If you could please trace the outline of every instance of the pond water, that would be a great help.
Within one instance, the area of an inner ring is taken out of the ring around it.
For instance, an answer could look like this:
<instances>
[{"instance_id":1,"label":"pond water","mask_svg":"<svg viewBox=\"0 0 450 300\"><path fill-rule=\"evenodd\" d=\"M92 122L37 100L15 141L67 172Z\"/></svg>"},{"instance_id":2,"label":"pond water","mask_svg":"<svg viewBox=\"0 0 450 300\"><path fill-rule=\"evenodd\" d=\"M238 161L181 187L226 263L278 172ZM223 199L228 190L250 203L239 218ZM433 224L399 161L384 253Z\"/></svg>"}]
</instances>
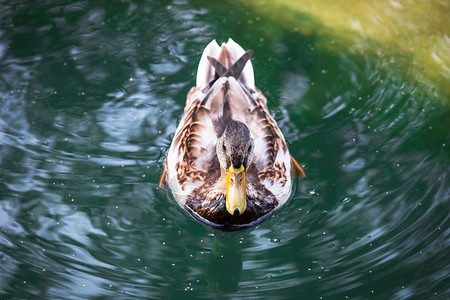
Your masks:
<instances>
[{"instance_id":1,"label":"pond water","mask_svg":"<svg viewBox=\"0 0 450 300\"><path fill-rule=\"evenodd\" d=\"M444 84L430 86L428 73L414 66L414 77L404 56L378 44L357 52L347 49L344 35L319 31L288 30L285 22L239 2L225 1L215 4L205 1L120 1L101 4L84 1L1 1L0 50L0 299L206 298L303 299L446 299L450 296L449 222L450 178L450 100ZM270 218L253 228L229 234L200 225L178 206L167 189L158 189L165 155L183 111L187 91L195 84L196 68L204 47L213 39L224 42L230 37L254 54L255 83L267 97L269 107L285 136L292 154L303 166L308 178L296 182L291 200ZM443 64L438 78L450 78L447 65ZM315 18L310 16L302 22L315 29ZM436 34L449 38L445 27ZM443 47L435 53L447 53Z\"/></svg>"}]
</instances>

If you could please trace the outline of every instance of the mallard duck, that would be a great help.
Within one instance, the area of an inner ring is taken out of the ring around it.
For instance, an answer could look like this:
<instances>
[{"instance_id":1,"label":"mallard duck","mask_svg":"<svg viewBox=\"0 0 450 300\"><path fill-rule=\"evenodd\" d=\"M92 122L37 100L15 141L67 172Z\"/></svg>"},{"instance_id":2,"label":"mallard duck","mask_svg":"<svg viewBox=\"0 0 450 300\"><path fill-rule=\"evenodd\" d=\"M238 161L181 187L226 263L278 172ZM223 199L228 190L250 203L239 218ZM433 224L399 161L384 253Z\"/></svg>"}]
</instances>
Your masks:
<instances>
[{"instance_id":1,"label":"mallard duck","mask_svg":"<svg viewBox=\"0 0 450 300\"><path fill-rule=\"evenodd\" d=\"M196 219L213 227L224 230L239 230L255 225L265 219L286 202L291 192L293 176L306 176L299 165L291 156L282 133L268 110L266 98L259 89L255 87L253 67L250 60L252 53L251 49L247 51L231 39L219 46L215 40L211 41L204 50L198 66L196 85L188 92L184 114L176 131L165 161L165 168L159 185L168 184L177 202Z\"/></svg>"}]
</instances>

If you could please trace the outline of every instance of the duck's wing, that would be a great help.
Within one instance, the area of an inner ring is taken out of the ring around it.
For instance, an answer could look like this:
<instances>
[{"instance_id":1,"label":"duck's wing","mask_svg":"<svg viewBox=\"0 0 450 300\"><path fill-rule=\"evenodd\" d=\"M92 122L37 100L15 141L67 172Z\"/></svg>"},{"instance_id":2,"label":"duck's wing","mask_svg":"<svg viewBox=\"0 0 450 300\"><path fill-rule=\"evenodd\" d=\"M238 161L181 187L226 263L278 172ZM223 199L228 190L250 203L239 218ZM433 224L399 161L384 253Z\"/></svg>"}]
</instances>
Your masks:
<instances>
[{"instance_id":1,"label":"duck's wing","mask_svg":"<svg viewBox=\"0 0 450 300\"><path fill-rule=\"evenodd\" d=\"M246 115L248 126L255 144L255 151L253 159L254 174L248 174L253 176L254 183L254 190L248 192L254 194L256 198L268 198L272 196L281 206L287 200L291 191L292 179L292 168L291 157L283 135L276 122L270 113L267 106L267 100L260 90L255 87L254 91L249 91L255 104ZM266 190L265 195L261 195L261 184Z\"/></svg>"},{"instance_id":2,"label":"duck's wing","mask_svg":"<svg viewBox=\"0 0 450 300\"><path fill-rule=\"evenodd\" d=\"M184 206L187 196L191 194L194 189L220 175L220 166L218 162L215 149L218 139L215 125L210 110L201 104L205 97L205 91L195 87L190 90L187 99L187 104L184 111L184 114L176 131L166 159L166 180L180 205Z\"/></svg>"}]
</instances>

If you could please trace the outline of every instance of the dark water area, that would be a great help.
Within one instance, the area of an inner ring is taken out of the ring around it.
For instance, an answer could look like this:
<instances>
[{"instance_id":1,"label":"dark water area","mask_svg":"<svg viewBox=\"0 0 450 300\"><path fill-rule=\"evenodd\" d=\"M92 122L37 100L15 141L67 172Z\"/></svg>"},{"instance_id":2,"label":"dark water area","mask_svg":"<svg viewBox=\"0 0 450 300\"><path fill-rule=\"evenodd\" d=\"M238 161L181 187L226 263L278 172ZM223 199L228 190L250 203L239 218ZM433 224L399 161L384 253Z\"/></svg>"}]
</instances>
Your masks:
<instances>
[{"instance_id":1,"label":"dark water area","mask_svg":"<svg viewBox=\"0 0 450 300\"><path fill-rule=\"evenodd\" d=\"M450 102L438 91L403 76L401 71L409 66L390 65L381 58L316 47L316 36L286 30L274 21L230 1L216 3L201 1L126 1L118 2L64 1L1 1L0 24L0 299L196 298L309 299L447 299L450 295L450 223L449 219L450 181ZM204 47L213 39L225 42L230 37L253 53L255 83L267 97L269 108L285 136L292 154L304 167L308 178L296 181L291 200L270 218L253 228L233 233L225 233L202 226L179 207L168 190L158 188L165 155L183 111L187 91L194 85L197 65Z\"/></svg>"}]
</instances>

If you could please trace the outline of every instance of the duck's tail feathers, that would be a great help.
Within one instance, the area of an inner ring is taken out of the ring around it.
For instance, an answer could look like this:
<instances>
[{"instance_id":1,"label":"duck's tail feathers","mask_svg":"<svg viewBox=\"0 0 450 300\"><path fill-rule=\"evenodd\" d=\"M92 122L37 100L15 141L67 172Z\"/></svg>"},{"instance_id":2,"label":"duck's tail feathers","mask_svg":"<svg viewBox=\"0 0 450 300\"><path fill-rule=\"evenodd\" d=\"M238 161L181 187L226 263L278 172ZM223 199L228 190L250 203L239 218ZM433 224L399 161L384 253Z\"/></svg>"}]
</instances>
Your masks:
<instances>
[{"instance_id":1,"label":"duck's tail feathers","mask_svg":"<svg viewBox=\"0 0 450 300\"><path fill-rule=\"evenodd\" d=\"M216 59L210 56L207 56L207 58L211 64L215 69L216 73L216 76L221 77L227 77L231 76L235 78L239 78L247 62L251 57L253 52L252 50L247 50L232 66L228 68L223 65L223 64Z\"/></svg>"},{"instance_id":2,"label":"duck's tail feathers","mask_svg":"<svg viewBox=\"0 0 450 300\"><path fill-rule=\"evenodd\" d=\"M220 77L234 77L240 81L244 85L248 88L254 89L254 74L252 65L250 59L252 54L251 50L244 51L244 49L230 38L227 43L223 43L220 48L215 40L211 41L204 50L200 61L197 73L197 87L203 87L212 83Z\"/></svg>"}]
</instances>

